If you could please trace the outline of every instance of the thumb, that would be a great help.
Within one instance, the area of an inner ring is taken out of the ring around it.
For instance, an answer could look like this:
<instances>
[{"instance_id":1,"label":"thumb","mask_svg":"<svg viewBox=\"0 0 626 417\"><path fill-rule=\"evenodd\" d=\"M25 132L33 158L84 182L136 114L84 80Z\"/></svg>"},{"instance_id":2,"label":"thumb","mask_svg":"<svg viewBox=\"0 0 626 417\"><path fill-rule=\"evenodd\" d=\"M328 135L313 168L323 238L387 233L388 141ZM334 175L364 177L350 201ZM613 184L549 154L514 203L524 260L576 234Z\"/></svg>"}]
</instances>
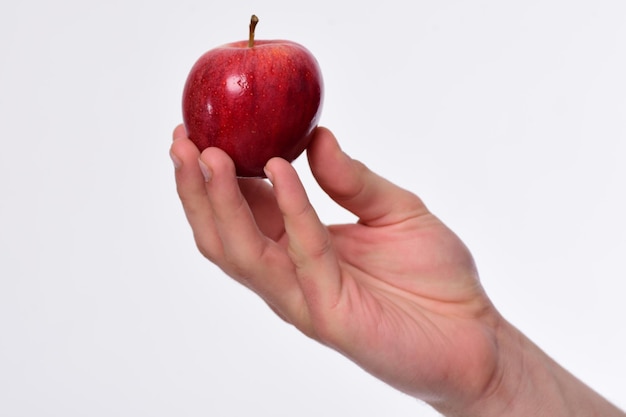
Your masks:
<instances>
[{"instance_id":1,"label":"thumb","mask_svg":"<svg viewBox=\"0 0 626 417\"><path fill-rule=\"evenodd\" d=\"M337 203L357 216L360 223L372 226L380 226L396 223L411 217L427 214L428 210L419 197L381 177L373 172L362 163L351 158L342 151L334 135L327 128L318 128L307 151L307 155L312 172L322 189Z\"/></svg>"}]
</instances>

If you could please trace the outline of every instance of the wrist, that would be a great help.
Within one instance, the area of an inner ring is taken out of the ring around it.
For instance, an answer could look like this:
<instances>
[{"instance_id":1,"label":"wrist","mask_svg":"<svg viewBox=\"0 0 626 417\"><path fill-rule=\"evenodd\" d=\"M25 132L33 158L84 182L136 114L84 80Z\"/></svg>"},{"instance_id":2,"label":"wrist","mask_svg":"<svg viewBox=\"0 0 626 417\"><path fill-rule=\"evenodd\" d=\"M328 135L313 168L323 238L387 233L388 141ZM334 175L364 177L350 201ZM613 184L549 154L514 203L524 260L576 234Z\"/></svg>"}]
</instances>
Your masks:
<instances>
[{"instance_id":1,"label":"wrist","mask_svg":"<svg viewBox=\"0 0 626 417\"><path fill-rule=\"evenodd\" d=\"M520 332L501 317L494 329L497 356L496 360L497 366L493 372L489 382L478 398L470 398L465 402L452 402L445 400L440 403L431 405L445 416L450 417L490 417L494 416L505 417L538 415L527 408L520 409L527 401L522 399L532 395L533 381L542 377L534 374L542 367L534 345ZM535 404L536 400L532 400L529 404Z\"/></svg>"},{"instance_id":2,"label":"wrist","mask_svg":"<svg viewBox=\"0 0 626 417\"><path fill-rule=\"evenodd\" d=\"M462 406L434 406L447 417L525 417L530 415L540 417L566 417L585 416L622 417L626 415L563 368L512 325L503 319L496 330L496 338L498 346L498 365L490 383L480 398Z\"/></svg>"},{"instance_id":3,"label":"wrist","mask_svg":"<svg viewBox=\"0 0 626 417\"><path fill-rule=\"evenodd\" d=\"M558 382L558 365L516 328L503 319L502 323L497 332L498 350L499 354L497 370L490 385L483 396L470 407L472 414L467 415L486 416L507 416L512 417L533 415L539 417L544 416L574 416L566 411L567 406Z\"/></svg>"}]
</instances>

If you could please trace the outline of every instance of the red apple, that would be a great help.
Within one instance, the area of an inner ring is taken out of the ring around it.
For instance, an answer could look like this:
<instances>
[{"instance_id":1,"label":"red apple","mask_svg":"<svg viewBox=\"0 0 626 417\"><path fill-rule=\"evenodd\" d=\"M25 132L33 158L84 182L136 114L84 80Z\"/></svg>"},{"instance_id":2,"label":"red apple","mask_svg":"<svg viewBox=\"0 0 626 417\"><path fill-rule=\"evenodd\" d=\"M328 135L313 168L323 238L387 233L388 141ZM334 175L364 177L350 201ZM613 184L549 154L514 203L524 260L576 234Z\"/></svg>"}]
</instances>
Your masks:
<instances>
[{"instance_id":1,"label":"red apple","mask_svg":"<svg viewBox=\"0 0 626 417\"><path fill-rule=\"evenodd\" d=\"M302 45L286 40L254 40L254 30L258 19L252 15L249 40L231 43L210 50L200 57L191 69L184 88L182 106L184 123L189 137L201 151L208 147L217 147L225 151L235 162L237 177L264 177L263 168L269 159L278 156L291 162L305 150L321 115L323 96L323 81L319 66L313 55Z\"/></svg>"}]
</instances>

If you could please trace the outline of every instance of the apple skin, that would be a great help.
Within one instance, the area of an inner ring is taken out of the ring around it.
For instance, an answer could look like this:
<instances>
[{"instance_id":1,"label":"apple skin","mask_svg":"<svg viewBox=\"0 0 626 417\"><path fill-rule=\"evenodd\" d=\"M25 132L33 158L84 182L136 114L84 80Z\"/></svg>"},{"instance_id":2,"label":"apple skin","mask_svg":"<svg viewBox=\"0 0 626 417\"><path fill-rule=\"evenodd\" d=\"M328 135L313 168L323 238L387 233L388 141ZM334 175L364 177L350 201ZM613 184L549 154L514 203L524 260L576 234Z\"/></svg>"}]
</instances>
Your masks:
<instances>
[{"instance_id":1,"label":"apple skin","mask_svg":"<svg viewBox=\"0 0 626 417\"><path fill-rule=\"evenodd\" d=\"M313 55L302 45L286 40L257 40L251 48L246 41L234 42L210 50L200 57L191 69L184 87L182 108L184 123L188 136L201 151L208 147L217 147L223 150L234 160L237 177L265 177L263 169L268 160L274 157L280 157L292 162L306 149L320 118L323 100L323 81L319 64Z\"/></svg>"}]
</instances>

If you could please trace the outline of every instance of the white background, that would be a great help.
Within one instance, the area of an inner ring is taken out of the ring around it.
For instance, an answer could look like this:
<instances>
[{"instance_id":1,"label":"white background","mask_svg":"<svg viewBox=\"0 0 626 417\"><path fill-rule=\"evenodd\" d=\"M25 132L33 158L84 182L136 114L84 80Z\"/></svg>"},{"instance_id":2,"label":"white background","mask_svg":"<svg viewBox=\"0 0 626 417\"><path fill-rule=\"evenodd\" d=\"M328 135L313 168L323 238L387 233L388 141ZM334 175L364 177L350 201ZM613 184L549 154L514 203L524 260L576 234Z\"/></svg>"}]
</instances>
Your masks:
<instances>
[{"instance_id":1,"label":"white background","mask_svg":"<svg viewBox=\"0 0 626 417\"><path fill-rule=\"evenodd\" d=\"M304 44L317 56L325 77L327 95L321 123L333 129L346 151L418 195L467 242L477 260L485 287L503 314L563 365L620 406L626 408L626 344L624 291L626 276L626 3L621 0L436 1L358 3L273 1L55 1L2 2L0 14L0 416L433 416L430 408L387 387L339 355L305 338L278 319L251 293L231 281L198 254L176 196L168 151L171 132L181 119L180 96L188 69L203 52L217 45L246 38L250 13L259 14L258 38L288 38ZM296 163L325 222L352 221L352 217L333 206L315 187L303 158Z\"/></svg>"}]
</instances>

